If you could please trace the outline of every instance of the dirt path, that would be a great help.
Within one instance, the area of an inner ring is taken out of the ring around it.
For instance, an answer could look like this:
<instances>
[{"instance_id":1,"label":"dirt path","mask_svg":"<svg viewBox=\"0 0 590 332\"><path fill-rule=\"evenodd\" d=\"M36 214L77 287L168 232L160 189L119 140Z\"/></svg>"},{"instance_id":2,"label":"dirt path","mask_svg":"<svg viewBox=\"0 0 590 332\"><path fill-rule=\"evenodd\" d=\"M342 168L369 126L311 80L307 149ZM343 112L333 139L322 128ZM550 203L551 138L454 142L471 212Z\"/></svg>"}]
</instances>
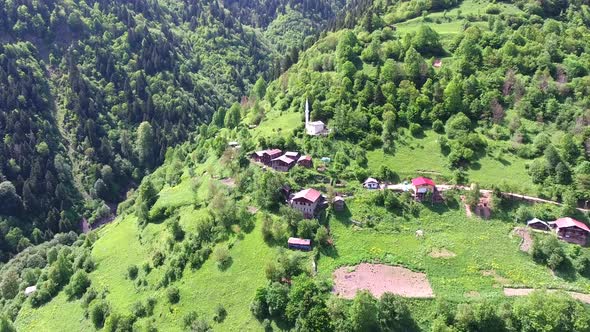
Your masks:
<instances>
[{"instance_id":1,"label":"dirt path","mask_svg":"<svg viewBox=\"0 0 590 332\"><path fill-rule=\"evenodd\" d=\"M513 231L513 233L522 239L520 246L521 251L529 253L532 247L533 240L532 237L529 232L525 227L515 227Z\"/></svg>"},{"instance_id":2,"label":"dirt path","mask_svg":"<svg viewBox=\"0 0 590 332\"><path fill-rule=\"evenodd\" d=\"M501 194L506 197L514 199L523 200L534 203L542 203L555 205L560 206L563 204L561 203L536 197L524 195L516 193L508 192L502 192ZM439 191L445 191L454 189L465 190L471 190L470 186L459 185L455 185L441 184L436 186ZM407 186L400 184L394 184L383 187L383 188L394 190L404 190ZM489 189L480 189L480 193L490 195L493 191ZM590 212L590 209L580 208L578 206L577 210L584 212Z\"/></svg>"},{"instance_id":3,"label":"dirt path","mask_svg":"<svg viewBox=\"0 0 590 332\"><path fill-rule=\"evenodd\" d=\"M507 296L525 296L531 293L537 289L531 288L504 288L504 294ZM577 292L569 291L563 291L566 293L571 296L571 297L587 304L590 304L590 294L581 293ZM550 289L546 292L556 292L560 290Z\"/></svg>"},{"instance_id":4,"label":"dirt path","mask_svg":"<svg viewBox=\"0 0 590 332\"><path fill-rule=\"evenodd\" d=\"M333 274L335 283L333 292L337 295L344 298L353 299L358 290L367 290L372 293L375 297L379 297L385 293L391 293L406 297L417 298L430 298L434 297L434 293L425 274L412 271L403 267L378 264L373 264L363 263L353 267L347 266L337 269Z\"/></svg>"}]
</instances>

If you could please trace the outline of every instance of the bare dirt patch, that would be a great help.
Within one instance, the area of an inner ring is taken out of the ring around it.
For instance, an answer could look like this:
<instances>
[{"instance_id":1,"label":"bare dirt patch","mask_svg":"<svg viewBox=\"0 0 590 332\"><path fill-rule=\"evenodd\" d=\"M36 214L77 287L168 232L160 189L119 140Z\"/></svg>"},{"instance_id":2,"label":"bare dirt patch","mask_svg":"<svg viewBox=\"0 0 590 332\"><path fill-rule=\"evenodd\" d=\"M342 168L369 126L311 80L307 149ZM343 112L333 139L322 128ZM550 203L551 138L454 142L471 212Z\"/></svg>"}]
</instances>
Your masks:
<instances>
[{"instance_id":1,"label":"bare dirt patch","mask_svg":"<svg viewBox=\"0 0 590 332\"><path fill-rule=\"evenodd\" d=\"M433 258L451 258L456 256L456 254L444 248L435 248L437 249L433 249L430 253L429 256Z\"/></svg>"},{"instance_id":2,"label":"bare dirt patch","mask_svg":"<svg viewBox=\"0 0 590 332\"><path fill-rule=\"evenodd\" d=\"M367 290L372 293L375 297L379 297L385 293L391 293L405 297L422 298L430 298L434 297L434 293L425 274L412 271L402 267L374 264L363 263L353 267L342 267L336 270L333 274L335 283L333 292L337 295L344 298L351 299L356 295L357 291L363 290Z\"/></svg>"},{"instance_id":3,"label":"bare dirt patch","mask_svg":"<svg viewBox=\"0 0 590 332\"><path fill-rule=\"evenodd\" d=\"M507 296L525 296L533 292L536 289L528 288L504 288L504 294ZM571 296L571 297L587 304L590 304L590 294L581 293L577 292L569 291L565 291L565 293ZM551 289L546 292L556 292L559 290Z\"/></svg>"},{"instance_id":4,"label":"bare dirt patch","mask_svg":"<svg viewBox=\"0 0 590 332\"><path fill-rule=\"evenodd\" d=\"M223 178L225 179L221 179L221 183L227 186L232 188L236 187L236 184L234 179L232 178Z\"/></svg>"},{"instance_id":5,"label":"bare dirt patch","mask_svg":"<svg viewBox=\"0 0 590 332\"><path fill-rule=\"evenodd\" d=\"M485 270L481 272L483 276L488 276L493 277L494 281L501 285L506 285L510 283L510 280L501 276L494 270Z\"/></svg>"},{"instance_id":6,"label":"bare dirt patch","mask_svg":"<svg viewBox=\"0 0 590 332\"><path fill-rule=\"evenodd\" d=\"M520 250L524 252L530 253L532 246L533 241L532 237L529 232L525 227L516 227L513 231L513 233L522 239L520 246Z\"/></svg>"},{"instance_id":7,"label":"bare dirt patch","mask_svg":"<svg viewBox=\"0 0 590 332\"><path fill-rule=\"evenodd\" d=\"M259 209L253 206L248 206L247 211L252 214L256 214L259 210Z\"/></svg>"}]
</instances>

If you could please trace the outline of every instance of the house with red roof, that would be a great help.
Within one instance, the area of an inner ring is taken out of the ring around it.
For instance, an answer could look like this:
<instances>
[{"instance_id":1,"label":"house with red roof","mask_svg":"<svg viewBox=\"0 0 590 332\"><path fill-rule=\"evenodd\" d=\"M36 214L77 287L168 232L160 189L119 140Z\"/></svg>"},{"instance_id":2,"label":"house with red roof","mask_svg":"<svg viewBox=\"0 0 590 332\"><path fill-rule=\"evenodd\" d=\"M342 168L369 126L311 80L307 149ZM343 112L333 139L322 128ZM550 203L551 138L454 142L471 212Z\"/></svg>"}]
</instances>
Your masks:
<instances>
[{"instance_id":1,"label":"house with red roof","mask_svg":"<svg viewBox=\"0 0 590 332\"><path fill-rule=\"evenodd\" d=\"M307 251L311 250L311 240L307 239L297 238L292 237L288 239L288 247L291 249L297 249Z\"/></svg>"},{"instance_id":2,"label":"house with red roof","mask_svg":"<svg viewBox=\"0 0 590 332\"><path fill-rule=\"evenodd\" d=\"M295 160L290 158L285 154L277 158L272 159L271 162L271 166L274 170L279 171L285 172L289 171L291 167L295 166Z\"/></svg>"},{"instance_id":3,"label":"house with red roof","mask_svg":"<svg viewBox=\"0 0 590 332\"><path fill-rule=\"evenodd\" d=\"M323 198L320 192L312 188L308 188L297 193L290 199L290 206L295 209L299 210L305 218L310 219L314 218L317 212L319 207L322 206Z\"/></svg>"},{"instance_id":4,"label":"house with red roof","mask_svg":"<svg viewBox=\"0 0 590 332\"><path fill-rule=\"evenodd\" d=\"M304 155L299 158L297 162L298 165L301 166L308 168L312 168L313 166L313 164L312 157L308 155Z\"/></svg>"},{"instance_id":5,"label":"house with red roof","mask_svg":"<svg viewBox=\"0 0 590 332\"><path fill-rule=\"evenodd\" d=\"M566 217L557 219L553 222L549 223L553 228L554 226L558 238L564 240L564 241L581 245L586 245L589 237L590 237L590 228L585 224L579 221L569 217Z\"/></svg>"},{"instance_id":6,"label":"house with red roof","mask_svg":"<svg viewBox=\"0 0 590 332\"><path fill-rule=\"evenodd\" d=\"M442 201L442 197L438 191L435 183L432 179L424 177L420 177L412 179L412 187L414 194L416 200L421 201L429 194L431 194L433 202L436 201Z\"/></svg>"}]
</instances>

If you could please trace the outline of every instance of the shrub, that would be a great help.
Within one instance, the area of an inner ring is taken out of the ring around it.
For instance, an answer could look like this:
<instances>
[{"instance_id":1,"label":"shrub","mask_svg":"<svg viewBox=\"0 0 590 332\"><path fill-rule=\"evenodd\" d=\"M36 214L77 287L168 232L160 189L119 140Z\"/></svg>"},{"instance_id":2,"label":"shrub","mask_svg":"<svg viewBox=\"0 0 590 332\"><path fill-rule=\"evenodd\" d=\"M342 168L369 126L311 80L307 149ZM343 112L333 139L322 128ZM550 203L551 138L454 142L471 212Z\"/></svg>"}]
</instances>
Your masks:
<instances>
[{"instance_id":1,"label":"shrub","mask_svg":"<svg viewBox=\"0 0 590 332\"><path fill-rule=\"evenodd\" d=\"M179 291L177 287L172 286L167 289L167 295L168 301L172 304L178 303L180 299L180 295Z\"/></svg>"},{"instance_id":2,"label":"shrub","mask_svg":"<svg viewBox=\"0 0 590 332\"><path fill-rule=\"evenodd\" d=\"M85 293L91 282L86 272L82 270L78 270L72 277L69 284L65 289L66 296L71 299L75 297L81 297Z\"/></svg>"},{"instance_id":3,"label":"shrub","mask_svg":"<svg viewBox=\"0 0 590 332\"><path fill-rule=\"evenodd\" d=\"M266 299L267 291L265 287L257 288L256 294L254 299L250 305L250 310L254 317L258 319L262 319L268 317L268 305Z\"/></svg>"},{"instance_id":4,"label":"shrub","mask_svg":"<svg viewBox=\"0 0 590 332\"><path fill-rule=\"evenodd\" d=\"M145 305L140 301L136 301L132 306L131 311L134 316L139 317L144 317L147 315L147 311Z\"/></svg>"},{"instance_id":5,"label":"shrub","mask_svg":"<svg viewBox=\"0 0 590 332\"><path fill-rule=\"evenodd\" d=\"M215 313L214 320L215 322L219 323L223 321L227 315L227 311L226 310L222 304L218 304L215 309Z\"/></svg>"},{"instance_id":6,"label":"shrub","mask_svg":"<svg viewBox=\"0 0 590 332\"><path fill-rule=\"evenodd\" d=\"M499 6L495 4L489 4L486 8L485 10L486 14L495 15L500 14L501 10Z\"/></svg>"},{"instance_id":7,"label":"shrub","mask_svg":"<svg viewBox=\"0 0 590 332\"><path fill-rule=\"evenodd\" d=\"M216 247L213 253L215 259L217 263L217 267L222 270L226 269L229 265L231 262L231 258L228 247L224 245L221 245Z\"/></svg>"},{"instance_id":8,"label":"shrub","mask_svg":"<svg viewBox=\"0 0 590 332\"><path fill-rule=\"evenodd\" d=\"M156 251L152 257L152 263L155 268L156 268L162 265L164 261L165 257L163 253L159 251Z\"/></svg>"},{"instance_id":9,"label":"shrub","mask_svg":"<svg viewBox=\"0 0 590 332\"><path fill-rule=\"evenodd\" d=\"M149 296L146 302L146 312L148 316L151 316L153 313L154 308L157 303L157 301L155 297Z\"/></svg>"},{"instance_id":10,"label":"shrub","mask_svg":"<svg viewBox=\"0 0 590 332\"><path fill-rule=\"evenodd\" d=\"M578 256L574 261L574 266L578 272L582 275L586 277L590 277L590 251L586 250Z\"/></svg>"},{"instance_id":11,"label":"shrub","mask_svg":"<svg viewBox=\"0 0 590 332\"><path fill-rule=\"evenodd\" d=\"M138 268L136 265L132 265L128 267L127 272L128 270L128 275L129 279L134 280L135 280L138 274Z\"/></svg>"},{"instance_id":12,"label":"shrub","mask_svg":"<svg viewBox=\"0 0 590 332\"><path fill-rule=\"evenodd\" d=\"M432 127L433 130L438 133L444 133L444 126L443 122L439 119L438 119L433 122Z\"/></svg>"},{"instance_id":13,"label":"shrub","mask_svg":"<svg viewBox=\"0 0 590 332\"><path fill-rule=\"evenodd\" d=\"M411 123L409 127L410 132L412 136L417 137L418 137L423 134L422 128L419 124L415 123Z\"/></svg>"},{"instance_id":14,"label":"shrub","mask_svg":"<svg viewBox=\"0 0 590 332\"><path fill-rule=\"evenodd\" d=\"M548 236L542 237L536 236L533 243L532 253L533 259L538 263L547 265L550 269L555 270L567 259L563 248L557 237L553 236Z\"/></svg>"},{"instance_id":15,"label":"shrub","mask_svg":"<svg viewBox=\"0 0 590 332\"><path fill-rule=\"evenodd\" d=\"M100 300L96 300L91 303L89 311L89 315L94 327L98 329L102 328L105 322L106 317L108 313L108 306L105 301Z\"/></svg>"}]
</instances>

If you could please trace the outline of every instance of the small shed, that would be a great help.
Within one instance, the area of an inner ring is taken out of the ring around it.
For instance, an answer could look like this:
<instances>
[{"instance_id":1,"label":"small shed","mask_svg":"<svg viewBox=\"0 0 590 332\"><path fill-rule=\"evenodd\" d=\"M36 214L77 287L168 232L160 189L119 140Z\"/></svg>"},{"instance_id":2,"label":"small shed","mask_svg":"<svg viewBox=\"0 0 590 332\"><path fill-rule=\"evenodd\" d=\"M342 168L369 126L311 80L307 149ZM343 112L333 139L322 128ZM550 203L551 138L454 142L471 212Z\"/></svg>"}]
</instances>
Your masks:
<instances>
[{"instance_id":1,"label":"small shed","mask_svg":"<svg viewBox=\"0 0 590 332\"><path fill-rule=\"evenodd\" d=\"M368 189L379 189L379 183L376 179L372 178L368 178L363 182L363 186Z\"/></svg>"},{"instance_id":2,"label":"small shed","mask_svg":"<svg viewBox=\"0 0 590 332\"><path fill-rule=\"evenodd\" d=\"M299 158L297 162L298 165L301 166L308 168L312 168L313 166L313 164L312 157L308 155L304 155Z\"/></svg>"},{"instance_id":3,"label":"small shed","mask_svg":"<svg viewBox=\"0 0 590 332\"><path fill-rule=\"evenodd\" d=\"M297 238L292 237L288 239L288 246L290 249L294 249L307 251L311 250L311 239L307 239Z\"/></svg>"},{"instance_id":4,"label":"small shed","mask_svg":"<svg viewBox=\"0 0 590 332\"><path fill-rule=\"evenodd\" d=\"M37 286L35 285L31 286L30 286L26 288L25 287L24 294L25 296L29 296L37 291Z\"/></svg>"},{"instance_id":5,"label":"small shed","mask_svg":"<svg viewBox=\"0 0 590 332\"><path fill-rule=\"evenodd\" d=\"M548 231L551 228L549 224L546 222L537 218L530 219L532 220L527 221L527 226L531 228L544 231Z\"/></svg>"},{"instance_id":6,"label":"small shed","mask_svg":"<svg viewBox=\"0 0 590 332\"><path fill-rule=\"evenodd\" d=\"M341 196L335 196L333 200L333 207L335 211L343 211L345 208L345 201L343 197Z\"/></svg>"}]
</instances>

